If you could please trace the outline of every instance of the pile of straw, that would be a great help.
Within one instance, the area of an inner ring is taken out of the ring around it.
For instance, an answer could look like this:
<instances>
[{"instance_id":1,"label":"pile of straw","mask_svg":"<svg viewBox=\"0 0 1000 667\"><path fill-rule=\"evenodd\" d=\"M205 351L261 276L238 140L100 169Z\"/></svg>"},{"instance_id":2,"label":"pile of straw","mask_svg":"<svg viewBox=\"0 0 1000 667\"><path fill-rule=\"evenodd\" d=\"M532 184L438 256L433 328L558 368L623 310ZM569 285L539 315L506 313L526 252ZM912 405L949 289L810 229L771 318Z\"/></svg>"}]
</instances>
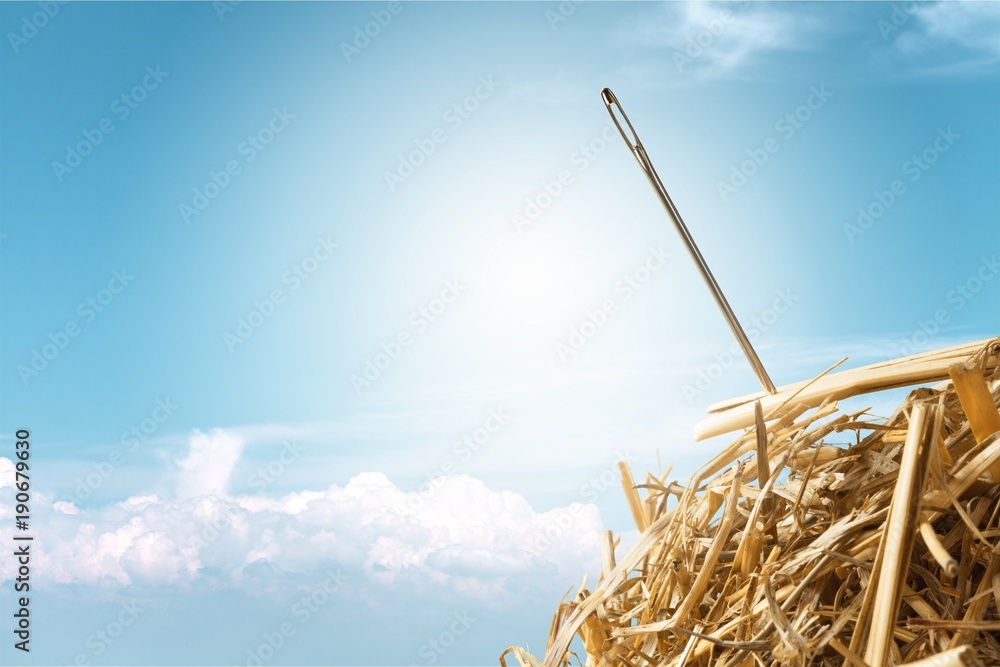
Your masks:
<instances>
[{"instance_id":1,"label":"pile of straw","mask_svg":"<svg viewBox=\"0 0 1000 667\"><path fill-rule=\"evenodd\" d=\"M586 578L573 599L557 607L543 661L513 646L499 660L506 667L511 656L523 666L561 667L585 658L569 652L575 635L583 641L586 666L603 667L826 665L951 667L1000 663L1000 338L831 375L780 390L774 397L751 396L726 403L707 422L737 424L749 414L750 424L730 446L703 466L685 486L650 473L643 484L635 484L625 463L620 464L628 503L641 535L631 549L618 559L611 531L602 534L603 568L595 589L588 591ZM838 411L836 400L863 392L938 380L937 385L915 389L889 419Z\"/></svg>"}]
</instances>

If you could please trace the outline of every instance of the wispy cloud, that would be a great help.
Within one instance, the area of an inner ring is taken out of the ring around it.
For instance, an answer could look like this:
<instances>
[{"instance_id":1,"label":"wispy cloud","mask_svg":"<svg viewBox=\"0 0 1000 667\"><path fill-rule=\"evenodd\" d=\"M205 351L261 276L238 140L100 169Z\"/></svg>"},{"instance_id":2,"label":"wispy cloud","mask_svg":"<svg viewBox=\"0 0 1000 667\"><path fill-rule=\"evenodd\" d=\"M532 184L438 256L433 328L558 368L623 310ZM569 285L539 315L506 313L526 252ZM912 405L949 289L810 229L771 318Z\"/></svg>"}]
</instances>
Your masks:
<instances>
[{"instance_id":1,"label":"wispy cloud","mask_svg":"<svg viewBox=\"0 0 1000 667\"><path fill-rule=\"evenodd\" d=\"M855 58L865 64L861 74L877 78L933 74L944 75L995 72L1000 55L1000 3L951 0L911 3L849 3L713 2L667 2L642 6L621 23L618 40L625 50L644 50L654 57L647 61L632 59L623 74L658 85L683 85L711 79L729 78L736 79L795 76L802 68L796 57L822 53L826 58ZM822 63L813 63L808 71L821 71Z\"/></svg>"},{"instance_id":2,"label":"wispy cloud","mask_svg":"<svg viewBox=\"0 0 1000 667\"><path fill-rule=\"evenodd\" d=\"M1000 55L1000 4L993 2L961 1L944 1L932 3L919 3L904 10L893 5L895 13L885 17L879 23L881 34L891 45L891 55L909 71L924 75L956 75L995 74Z\"/></svg>"},{"instance_id":3,"label":"wispy cloud","mask_svg":"<svg viewBox=\"0 0 1000 667\"><path fill-rule=\"evenodd\" d=\"M960 2L951 1L918 5L914 11L915 21L912 29L904 30L895 41L896 48L907 54L924 53L957 47L972 52L976 52L993 60L1000 59L1000 2Z\"/></svg>"},{"instance_id":4,"label":"wispy cloud","mask_svg":"<svg viewBox=\"0 0 1000 667\"><path fill-rule=\"evenodd\" d=\"M781 3L726 2L668 2L646 7L623 23L619 34L622 44L666 52L680 74L698 77L716 77L739 74L761 56L766 54L807 49L814 45L816 33L824 28L823 22L817 21L811 12L803 12L802 7L789 9Z\"/></svg>"}]
</instances>

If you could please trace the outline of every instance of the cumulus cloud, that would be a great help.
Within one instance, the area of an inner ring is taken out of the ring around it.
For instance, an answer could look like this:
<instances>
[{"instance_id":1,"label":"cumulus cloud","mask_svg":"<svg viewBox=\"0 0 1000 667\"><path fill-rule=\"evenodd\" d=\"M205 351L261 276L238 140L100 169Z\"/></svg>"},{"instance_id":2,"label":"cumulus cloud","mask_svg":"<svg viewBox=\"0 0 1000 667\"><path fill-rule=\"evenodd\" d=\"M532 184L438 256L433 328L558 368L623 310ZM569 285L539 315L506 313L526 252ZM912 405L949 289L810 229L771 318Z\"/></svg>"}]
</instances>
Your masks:
<instances>
[{"instance_id":1,"label":"cumulus cloud","mask_svg":"<svg viewBox=\"0 0 1000 667\"><path fill-rule=\"evenodd\" d=\"M575 580L581 571L598 567L597 537L602 525L596 505L579 503L545 512L535 511L522 495L488 488L481 480L462 475L441 477L421 492L404 492L382 473L360 473L344 485L290 493L281 497L226 494L228 479L242 447L241 439L222 431L192 434L188 453L177 463L192 479L181 479L167 499L152 495L135 496L103 507L85 508L38 493L32 517L38 534L35 561L50 583L94 585L112 590L132 585L231 588L257 593L308 587L318 574L339 566L356 573L370 585L403 585L415 590L444 587L462 595L501 598L510 593L516 575L562 572ZM11 489L0 490L0 520L9 513ZM11 577L13 564L8 559L0 563L0 576ZM9 520L2 523L0 539L10 539ZM11 468L10 460L0 458L0 471Z\"/></svg>"},{"instance_id":2,"label":"cumulus cloud","mask_svg":"<svg viewBox=\"0 0 1000 667\"><path fill-rule=\"evenodd\" d=\"M53 510L60 513L73 515L78 514L79 510L73 503L64 501L56 501L53 505Z\"/></svg>"},{"instance_id":3,"label":"cumulus cloud","mask_svg":"<svg viewBox=\"0 0 1000 667\"><path fill-rule=\"evenodd\" d=\"M177 486L177 495L182 498L192 498L205 495L224 497L227 492L228 483L232 470L239 458L243 448L243 440L233 434L217 429L208 434L196 431L189 440L190 447L188 455L177 462L181 472L180 479Z\"/></svg>"},{"instance_id":4,"label":"cumulus cloud","mask_svg":"<svg viewBox=\"0 0 1000 667\"><path fill-rule=\"evenodd\" d=\"M10 488L13 489L15 484L15 466L12 460L0 457L0 489Z\"/></svg>"}]
</instances>

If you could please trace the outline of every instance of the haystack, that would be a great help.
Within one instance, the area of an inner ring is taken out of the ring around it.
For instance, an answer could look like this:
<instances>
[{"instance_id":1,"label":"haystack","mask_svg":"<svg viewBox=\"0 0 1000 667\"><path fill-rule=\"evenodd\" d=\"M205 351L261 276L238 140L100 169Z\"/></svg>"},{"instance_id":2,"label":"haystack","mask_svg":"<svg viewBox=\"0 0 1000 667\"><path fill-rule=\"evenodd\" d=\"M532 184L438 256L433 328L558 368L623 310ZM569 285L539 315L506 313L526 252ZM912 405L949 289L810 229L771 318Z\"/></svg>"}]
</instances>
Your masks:
<instances>
[{"instance_id":1,"label":"haystack","mask_svg":"<svg viewBox=\"0 0 1000 667\"><path fill-rule=\"evenodd\" d=\"M698 439L742 429L736 440L682 484L649 473L638 485L624 462L620 467L627 501L640 535L626 554L616 554L617 541L609 530L601 535L602 572L592 591L585 580L572 599L557 606L543 659L511 646L500 658L501 665L560 667L578 662L595 667L904 666L1000 665L1000 338L972 343L840 373L829 372L809 381L716 405L695 432ZM889 418L877 418L865 411L841 412L836 401L872 391L936 383L913 390ZM570 654L572 640L580 637L586 655Z\"/></svg>"}]
</instances>

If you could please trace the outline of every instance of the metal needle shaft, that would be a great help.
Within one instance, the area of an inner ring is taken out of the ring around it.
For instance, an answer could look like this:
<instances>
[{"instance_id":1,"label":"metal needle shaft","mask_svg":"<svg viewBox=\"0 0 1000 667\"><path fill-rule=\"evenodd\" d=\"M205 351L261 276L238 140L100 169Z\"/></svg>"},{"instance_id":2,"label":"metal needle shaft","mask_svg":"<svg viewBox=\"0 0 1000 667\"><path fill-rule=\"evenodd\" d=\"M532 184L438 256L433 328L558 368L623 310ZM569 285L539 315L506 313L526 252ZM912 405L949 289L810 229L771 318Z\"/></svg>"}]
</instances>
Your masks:
<instances>
[{"instance_id":1,"label":"metal needle shaft","mask_svg":"<svg viewBox=\"0 0 1000 667\"><path fill-rule=\"evenodd\" d=\"M682 218L652 165L644 148L628 118L611 90L605 87L600 94L615 124L659 198L708 287L765 391L769 394L776 394L775 387L702 255ZM616 107L627 127L631 137L626 132L612 106Z\"/></svg>"}]
</instances>

